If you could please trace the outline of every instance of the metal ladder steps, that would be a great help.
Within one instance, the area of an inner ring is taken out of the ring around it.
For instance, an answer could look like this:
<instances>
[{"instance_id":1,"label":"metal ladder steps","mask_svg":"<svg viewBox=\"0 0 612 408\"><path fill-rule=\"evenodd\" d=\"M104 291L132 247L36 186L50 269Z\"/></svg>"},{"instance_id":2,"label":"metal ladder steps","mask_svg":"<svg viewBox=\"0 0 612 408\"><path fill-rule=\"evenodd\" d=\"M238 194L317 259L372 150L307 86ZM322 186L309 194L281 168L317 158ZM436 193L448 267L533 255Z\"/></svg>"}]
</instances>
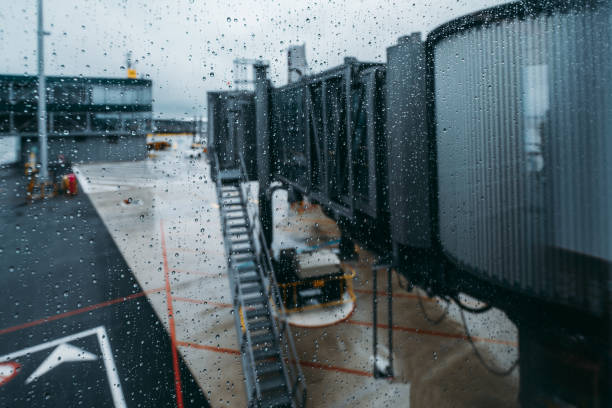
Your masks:
<instances>
[{"instance_id":1,"label":"metal ladder steps","mask_svg":"<svg viewBox=\"0 0 612 408\"><path fill-rule=\"evenodd\" d=\"M253 247L252 249L249 245L248 247L237 248L233 249L235 248L230 249L230 255L236 255L240 254L251 253L253 252Z\"/></svg>"},{"instance_id":2,"label":"metal ladder steps","mask_svg":"<svg viewBox=\"0 0 612 408\"><path fill-rule=\"evenodd\" d=\"M243 214L244 215L230 216L225 216L225 220L226 222L230 221L239 220L243 220L245 219L245 215Z\"/></svg>"},{"instance_id":3,"label":"metal ladder steps","mask_svg":"<svg viewBox=\"0 0 612 408\"><path fill-rule=\"evenodd\" d=\"M220 204L224 211L227 212L235 210L244 211L243 203L242 202L236 203L225 203L221 202ZM227 208L230 207L232 208Z\"/></svg>"},{"instance_id":4,"label":"metal ladder steps","mask_svg":"<svg viewBox=\"0 0 612 408\"><path fill-rule=\"evenodd\" d=\"M256 273L252 275L247 275L239 276L239 280L240 284L250 283L254 282L258 282L260 279L259 275Z\"/></svg>"},{"instance_id":5,"label":"metal ladder steps","mask_svg":"<svg viewBox=\"0 0 612 408\"><path fill-rule=\"evenodd\" d=\"M239 273L239 275L237 275L241 278L247 278L252 276L259 277L259 275L255 269L256 268L250 269L242 269L238 271Z\"/></svg>"},{"instance_id":6,"label":"metal ladder steps","mask_svg":"<svg viewBox=\"0 0 612 408\"><path fill-rule=\"evenodd\" d=\"M244 299L244 304L247 306L261 305L266 303L267 298L264 296L255 296L253 297Z\"/></svg>"},{"instance_id":7,"label":"metal ladder steps","mask_svg":"<svg viewBox=\"0 0 612 408\"><path fill-rule=\"evenodd\" d=\"M233 255L231 260L232 262L232 267L240 273L245 272L252 271L256 270L256 265L254 261L254 257L249 258L243 256L246 254L236 254L238 255ZM253 255L252 253L247 255Z\"/></svg>"},{"instance_id":8,"label":"metal ladder steps","mask_svg":"<svg viewBox=\"0 0 612 408\"><path fill-rule=\"evenodd\" d=\"M261 317L270 317L270 314L268 309L264 307L265 308L260 308L248 310L247 309L245 313L247 320L248 320Z\"/></svg>"},{"instance_id":9,"label":"metal ladder steps","mask_svg":"<svg viewBox=\"0 0 612 408\"><path fill-rule=\"evenodd\" d=\"M235 214L239 212L237 211L232 209L230 210L221 209L225 213L225 217L227 217L227 214ZM240 210L241 214L240 215L241 218L246 218L246 213L242 213L242 210ZM228 220L228 219L223 220L227 223L229 221L235 221L232 219Z\"/></svg>"},{"instance_id":10,"label":"metal ladder steps","mask_svg":"<svg viewBox=\"0 0 612 408\"><path fill-rule=\"evenodd\" d=\"M225 206L238 205L243 206L244 203L242 201L239 197L233 197L229 199L222 199L221 205Z\"/></svg>"},{"instance_id":11,"label":"metal ladder steps","mask_svg":"<svg viewBox=\"0 0 612 408\"><path fill-rule=\"evenodd\" d=\"M266 392L281 388L284 388L286 385L284 376L276 376L269 379L264 380L259 382L259 387L262 392Z\"/></svg>"},{"instance_id":12,"label":"metal ladder steps","mask_svg":"<svg viewBox=\"0 0 612 408\"><path fill-rule=\"evenodd\" d=\"M270 348L264 348L266 349L254 350L253 352L254 360L257 362L261 360L265 360L275 358L278 362L279 358L279 353L276 349Z\"/></svg>"},{"instance_id":13,"label":"metal ladder steps","mask_svg":"<svg viewBox=\"0 0 612 408\"><path fill-rule=\"evenodd\" d=\"M226 213L243 212L244 212L244 210L241 206L240 208L236 208L230 209L225 210Z\"/></svg>"},{"instance_id":14,"label":"metal ladder steps","mask_svg":"<svg viewBox=\"0 0 612 408\"><path fill-rule=\"evenodd\" d=\"M254 332L262 330L270 330L271 328L271 322L267 320L260 320L256 321L247 321L247 326L250 331Z\"/></svg>"},{"instance_id":15,"label":"metal ladder steps","mask_svg":"<svg viewBox=\"0 0 612 408\"><path fill-rule=\"evenodd\" d=\"M226 227L230 229L247 228L247 224L246 223L242 223L240 224L226 224Z\"/></svg>"},{"instance_id":16,"label":"metal ladder steps","mask_svg":"<svg viewBox=\"0 0 612 408\"><path fill-rule=\"evenodd\" d=\"M241 197L237 196L235 197L222 197L221 200L223 205L242 205L243 203Z\"/></svg>"},{"instance_id":17,"label":"metal ladder steps","mask_svg":"<svg viewBox=\"0 0 612 408\"><path fill-rule=\"evenodd\" d=\"M242 276L244 276L246 273L257 272L257 268L255 264L254 263L250 261L246 261L246 262L241 260L231 259L232 263L231 261L232 268Z\"/></svg>"},{"instance_id":18,"label":"metal ladder steps","mask_svg":"<svg viewBox=\"0 0 612 408\"><path fill-rule=\"evenodd\" d=\"M274 335L270 333L264 333L266 334L254 335L256 336L251 336L251 343L258 346L262 346L266 344L272 345L274 341Z\"/></svg>"},{"instance_id":19,"label":"metal ladder steps","mask_svg":"<svg viewBox=\"0 0 612 408\"><path fill-rule=\"evenodd\" d=\"M233 247L233 245L248 244L246 243L250 244L250 240L249 239L245 239L231 240L230 238L230 243Z\"/></svg>"},{"instance_id":20,"label":"metal ladder steps","mask_svg":"<svg viewBox=\"0 0 612 408\"><path fill-rule=\"evenodd\" d=\"M253 248L249 245L242 244L238 244L236 245L231 245L230 251L230 255L237 255L249 253L249 252L253 252Z\"/></svg>"},{"instance_id":21,"label":"metal ladder steps","mask_svg":"<svg viewBox=\"0 0 612 408\"><path fill-rule=\"evenodd\" d=\"M225 207L234 206L240 206L240 209L244 210L243 205L245 204L241 201L243 200L237 200L240 201L236 203L226 202L223 201L228 201L229 200L221 199L220 200L220 204Z\"/></svg>"},{"instance_id":22,"label":"metal ladder steps","mask_svg":"<svg viewBox=\"0 0 612 408\"><path fill-rule=\"evenodd\" d=\"M284 407L291 407L292 405L291 399L286 394L282 394L269 398L262 398L261 403L261 407L277 408Z\"/></svg>"},{"instance_id":23,"label":"metal ladder steps","mask_svg":"<svg viewBox=\"0 0 612 408\"><path fill-rule=\"evenodd\" d=\"M259 293L260 295L263 294L263 290L259 283L258 284L251 286L245 287L241 287L241 292L244 294L252 294L260 292Z\"/></svg>"},{"instance_id":24,"label":"metal ladder steps","mask_svg":"<svg viewBox=\"0 0 612 408\"><path fill-rule=\"evenodd\" d=\"M245 263L241 263L240 266L233 268L236 269L238 273L243 275L249 272L255 272L256 270L256 266L253 264L245 265Z\"/></svg>"},{"instance_id":25,"label":"metal ladder steps","mask_svg":"<svg viewBox=\"0 0 612 408\"><path fill-rule=\"evenodd\" d=\"M255 369L259 377L260 376L265 376L265 375L273 373L282 371L282 364L278 361L267 361L260 363L256 364L256 365Z\"/></svg>"},{"instance_id":26,"label":"metal ladder steps","mask_svg":"<svg viewBox=\"0 0 612 408\"><path fill-rule=\"evenodd\" d=\"M228 234L230 241L230 242L234 242L232 240L238 241L243 240L247 240L250 242L251 242L249 237L247 233L235 232L233 232Z\"/></svg>"},{"instance_id":27,"label":"metal ladder steps","mask_svg":"<svg viewBox=\"0 0 612 408\"><path fill-rule=\"evenodd\" d=\"M247 248L252 248L250 241L245 242L235 241L228 240L229 245L230 243L230 248L234 248L235 249L249 247Z\"/></svg>"},{"instance_id":28,"label":"metal ladder steps","mask_svg":"<svg viewBox=\"0 0 612 408\"><path fill-rule=\"evenodd\" d=\"M226 218L224 221L225 225L228 226L246 224L247 222L247 217L243 215L240 216L235 218L229 219Z\"/></svg>"},{"instance_id":29,"label":"metal ladder steps","mask_svg":"<svg viewBox=\"0 0 612 408\"><path fill-rule=\"evenodd\" d=\"M231 215L229 215L226 213L223 218L224 218L223 221L227 224L233 222L240 221L244 221L248 218L247 217L246 213L237 214Z\"/></svg>"},{"instance_id":30,"label":"metal ladder steps","mask_svg":"<svg viewBox=\"0 0 612 408\"><path fill-rule=\"evenodd\" d=\"M232 261L237 264L250 262L254 262L256 257L252 254L237 254L232 257Z\"/></svg>"}]
</instances>

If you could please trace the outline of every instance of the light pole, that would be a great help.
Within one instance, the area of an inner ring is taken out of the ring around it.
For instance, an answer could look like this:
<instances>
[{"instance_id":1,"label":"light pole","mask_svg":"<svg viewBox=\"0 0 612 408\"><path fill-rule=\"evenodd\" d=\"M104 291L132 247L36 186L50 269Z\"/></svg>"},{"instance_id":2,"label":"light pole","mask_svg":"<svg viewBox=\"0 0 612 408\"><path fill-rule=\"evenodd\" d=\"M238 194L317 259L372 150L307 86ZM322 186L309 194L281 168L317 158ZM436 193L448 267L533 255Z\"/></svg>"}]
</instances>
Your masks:
<instances>
[{"instance_id":1,"label":"light pole","mask_svg":"<svg viewBox=\"0 0 612 408\"><path fill-rule=\"evenodd\" d=\"M46 90L46 81L44 73L44 35L48 34L43 30L43 0L38 0L38 131L40 147L40 155L41 165L39 178L42 183L48 181L48 157L47 134Z\"/></svg>"}]
</instances>

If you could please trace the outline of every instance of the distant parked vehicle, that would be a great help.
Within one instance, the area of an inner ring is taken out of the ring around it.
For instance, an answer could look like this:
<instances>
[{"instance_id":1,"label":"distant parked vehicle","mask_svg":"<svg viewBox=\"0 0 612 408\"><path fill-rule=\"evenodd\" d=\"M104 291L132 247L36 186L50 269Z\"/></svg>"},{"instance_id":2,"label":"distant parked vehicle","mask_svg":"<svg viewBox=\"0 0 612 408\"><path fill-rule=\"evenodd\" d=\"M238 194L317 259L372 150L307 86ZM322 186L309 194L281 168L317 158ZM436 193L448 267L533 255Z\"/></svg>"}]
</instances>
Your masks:
<instances>
[{"instance_id":1,"label":"distant parked vehicle","mask_svg":"<svg viewBox=\"0 0 612 408\"><path fill-rule=\"evenodd\" d=\"M203 151L201 147L196 147L192 146L186 150L185 153L186 157L194 159L198 159L201 158Z\"/></svg>"}]
</instances>

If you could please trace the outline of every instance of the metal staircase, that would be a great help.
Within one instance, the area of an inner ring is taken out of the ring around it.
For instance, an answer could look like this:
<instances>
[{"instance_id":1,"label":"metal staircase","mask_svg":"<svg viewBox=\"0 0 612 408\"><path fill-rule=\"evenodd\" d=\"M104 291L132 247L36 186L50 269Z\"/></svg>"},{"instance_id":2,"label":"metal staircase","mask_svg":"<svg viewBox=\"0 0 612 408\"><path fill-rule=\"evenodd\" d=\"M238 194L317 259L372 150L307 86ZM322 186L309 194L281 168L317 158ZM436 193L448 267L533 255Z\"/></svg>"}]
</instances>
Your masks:
<instances>
[{"instance_id":1,"label":"metal staircase","mask_svg":"<svg viewBox=\"0 0 612 408\"><path fill-rule=\"evenodd\" d=\"M295 349L291 332L286 320L275 318L283 316L285 312L275 277L268 247L260 229L254 228L255 223L249 216L242 182L246 182L246 173L243 161L240 169L220 170L218 157L214 154L216 176L217 193L226 254L228 261L228 275L232 293L236 328L238 336L247 391L249 407L303 407L306 399L306 387Z\"/></svg>"}]
</instances>

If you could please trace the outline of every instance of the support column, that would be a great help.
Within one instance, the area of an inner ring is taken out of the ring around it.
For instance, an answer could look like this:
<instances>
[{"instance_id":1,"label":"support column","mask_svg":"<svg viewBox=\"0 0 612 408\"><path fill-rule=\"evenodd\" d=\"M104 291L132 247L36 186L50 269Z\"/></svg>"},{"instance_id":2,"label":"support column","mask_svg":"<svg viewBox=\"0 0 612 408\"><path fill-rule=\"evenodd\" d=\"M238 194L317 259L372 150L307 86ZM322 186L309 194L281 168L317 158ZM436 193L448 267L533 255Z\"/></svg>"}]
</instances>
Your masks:
<instances>
[{"instance_id":1,"label":"support column","mask_svg":"<svg viewBox=\"0 0 612 408\"><path fill-rule=\"evenodd\" d=\"M393 339L392 296L392 268L388 265L375 265L372 270L373 274L373 314L372 318L373 324L373 359L374 357L373 374L374 378L393 378ZM377 297L378 291L378 274L380 270L386 270L387 274L387 289L386 293L388 313L387 331L388 335L388 365L382 369L378 366L378 301Z\"/></svg>"},{"instance_id":2,"label":"support column","mask_svg":"<svg viewBox=\"0 0 612 408\"><path fill-rule=\"evenodd\" d=\"M355 260L358 256L355 250L355 245L353 241L352 236L350 232L350 221L344 217L340 217L337 223L341 233L341 236L339 245L340 259L343 261Z\"/></svg>"},{"instance_id":3,"label":"support column","mask_svg":"<svg viewBox=\"0 0 612 408\"><path fill-rule=\"evenodd\" d=\"M37 112L38 120L38 132L40 147L40 154L41 166L39 176L40 181L44 183L48 178L47 135L46 92L46 80L44 70L44 37L45 33L43 27L43 4L42 0L38 0L38 52L38 108Z\"/></svg>"},{"instance_id":4,"label":"support column","mask_svg":"<svg viewBox=\"0 0 612 408\"><path fill-rule=\"evenodd\" d=\"M273 223L272 192L270 189L272 177L271 162L269 108L269 83L267 77L267 73L268 65L263 63L254 63L255 85L256 119L256 141L257 173L259 185L259 193L258 195L260 224L266 241L269 247L271 247L273 236Z\"/></svg>"}]
</instances>

